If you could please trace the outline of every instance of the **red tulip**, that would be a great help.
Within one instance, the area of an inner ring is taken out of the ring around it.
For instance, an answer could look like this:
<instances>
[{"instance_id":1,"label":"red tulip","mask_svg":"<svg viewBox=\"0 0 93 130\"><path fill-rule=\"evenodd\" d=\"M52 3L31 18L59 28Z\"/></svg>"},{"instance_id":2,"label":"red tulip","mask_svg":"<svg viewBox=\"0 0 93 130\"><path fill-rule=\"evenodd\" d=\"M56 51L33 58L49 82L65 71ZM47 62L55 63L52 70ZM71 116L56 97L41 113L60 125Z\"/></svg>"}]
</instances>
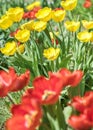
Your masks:
<instances>
[{"instance_id":1,"label":"red tulip","mask_svg":"<svg viewBox=\"0 0 93 130\"><path fill-rule=\"evenodd\" d=\"M61 69L59 72L62 76L62 81L64 78L65 83L64 81L64 86L70 85L70 86L74 87L78 85L82 79L83 75L83 72L81 70L77 70L73 72L72 72L65 68Z\"/></svg>"},{"instance_id":2,"label":"red tulip","mask_svg":"<svg viewBox=\"0 0 93 130\"><path fill-rule=\"evenodd\" d=\"M87 108L89 108L93 106L93 93L91 90L90 92L86 92L86 94L82 97L77 96L72 99L71 106L72 106L77 110L80 112L85 112L83 111Z\"/></svg>"},{"instance_id":3,"label":"red tulip","mask_svg":"<svg viewBox=\"0 0 93 130\"><path fill-rule=\"evenodd\" d=\"M36 17L35 16L35 12L34 11L30 11L28 17L30 19L35 19Z\"/></svg>"},{"instance_id":4,"label":"red tulip","mask_svg":"<svg viewBox=\"0 0 93 130\"><path fill-rule=\"evenodd\" d=\"M88 119L86 115L82 114L78 116L76 116L74 115L69 118L68 123L73 129L74 127L74 130L90 130L91 126L91 123Z\"/></svg>"},{"instance_id":5,"label":"red tulip","mask_svg":"<svg viewBox=\"0 0 93 130\"><path fill-rule=\"evenodd\" d=\"M60 77L59 77L55 74L51 74L48 80L47 78L46 78L42 76L38 77L34 79L33 84L34 88L33 89L29 89L26 94L26 96L28 95L29 97L33 97L38 99L41 104L53 104L57 102L59 96L63 86L63 82ZM24 97L25 99L25 96Z\"/></svg>"},{"instance_id":6,"label":"red tulip","mask_svg":"<svg viewBox=\"0 0 93 130\"><path fill-rule=\"evenodd\" d=\"M8 72L4 71L5 70L0 70L0 97L3 97L7 95L9 91L10 92L16 91L20 90L26 86L29 82L30 76L30 72L28 70L23 74L22 74L19 76L16 74L14 68L10 67Z\"/></svg>"},{"instance_id":7,"label":"red tulip","mask_svg":"<svg viewBox=\"0 0 93 130\"><path fill-rule=\"evenodd\" d=\"M23 18L24 19L35 19L36 18L35 15L38 11L39 9L40 11L41 7L34 7L34 9L30 11L24 13Z\"/></svg>"},{"instance_id":8,"label":"red tulip","mask_svg":"<svg viewBox=\"0 0 93 130\"><path fill-rule=\"evenodd\" d=\"M6 124L6 128L10 130L36 130L36 126L37 128L40 124L40 121L42 116L42 112L41 107L37 100L32 98L31 99L27 99L26 102L23 103L19 105L15 105L13 106L11 111L12 111L13 116L9 119L7 120Z\"/></svg>"},{"instance_id":9,"label":"red tulip","mask_svg":"<svg viewBox=\"0 0 93 130\"><path fill-rule=\"evenodd\" d=\"M24 12L22 19L23 18L24 19L28 18L29 14L29 12Z\"/></svg>"},{"instance_id":10,"label":"red tulip","mask_svg":"<svg viewBox=\"0 0 93 130\"><path fill-rule=\"evenodd\" d=\"M15 73L16 77L9 89L10 93L12 90L12 92L17 91L22 89L27 85L28 85L30 78L30 71L28 70L23 74L22 74L19 76L18 77Z\"/></svg>"},{"instance_id":11,"label":"red tulip","mask_svg":"<svg viewBox=\"0 0 93 130\"><path fill-rule=\"evenodd\" d=\"M93 106L90 107L84 110L84 114L85 114L88 120L91 124L92 129L93 127Z\"/></svg>"},{"instance_id":12,"label":"red tulip","mask_svg":"<svg viewBox=\"0 0 93 130\"><path fill-rule=\"evenodd\" d=\"M90 0L86 0L84 4L82 5L86 8L90 8L92 6L92 2Z\"/></svg>"},{"instance_id":13,"label":"red tulip","mask_svg":"<svg viewBox=\"0 0 93 130\"><path fill-rule=\"evenodd\" d=\"M38 7L34 7L33 11L36 13L42 8L39 6Z\"/></svg>"},{"instance_id":14,"label":"red tulip","mask_svg":"<svg viewBox=\"0 0 93 130\"><path fill-rule=\"evenodd\" d=\"M9 90L9 88L12 84L16 77L15 73L13 68L11 68L10 67L9 72L3 71L5 70L0 70L0 97L6 96Z\"/></svg>"},{"instance_id":15,"label":"red tulip","mask_svg":"<svg viewBox=\"0 0 93 130\"><path fill-rule=\"evenodd\" d=\"M77 110L81 113L76 114L78 115L73 115L69 118L68 122L70 126L76 130L91 130L89 129L93 128L93 93L91 90L90 92L86 92L84 96L82 97L77 97L77 96L73 98L72 103L71 101L71 106L72 106Z\"/></svg>"}]
</instances>

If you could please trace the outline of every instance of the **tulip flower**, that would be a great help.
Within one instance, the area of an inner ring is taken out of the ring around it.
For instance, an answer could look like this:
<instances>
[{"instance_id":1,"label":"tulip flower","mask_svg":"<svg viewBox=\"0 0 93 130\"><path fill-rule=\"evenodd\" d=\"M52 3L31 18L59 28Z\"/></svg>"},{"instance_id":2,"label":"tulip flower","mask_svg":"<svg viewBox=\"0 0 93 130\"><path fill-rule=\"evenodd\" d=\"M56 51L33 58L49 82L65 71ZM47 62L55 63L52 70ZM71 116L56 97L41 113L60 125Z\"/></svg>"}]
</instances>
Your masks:
<instances>
[{"instance_id":1,"label":"tulip flower","mask_svg":"<svg viewBox=\"0 0 93 130\"><path fill-rule=\"evenodd\" d=\"M34 88L32 89L28 89L26 93L23 98L23 100L27 97L31 98L32 97L36 98L37 99L38 99L41 104L53 104L57 102L58 100L58 98L62 90L63 86L63 82L60 76L60 74L55 73L51 73L49 78L46 78L43 76L38 77L34 79L33 84Z\"/></svg>"},{"instance_id":2,"label":"tulip flower","mask_svg":"<svg viewBox=\"0 0 93 130\"><path fill-rule=\"evenodd\" d=\"M52 61L56 59L58 58L56 57L58 57L60 53L60 49L59 48L55 48L51 47L47 49L44 49L44 50L43 54L46 59L47 57L47 59Z\"/></svg>"},{"instance_id":3,"label":"tulip flower","mask_svg":"<svg viewBox=\"0 0 93 130\"><path fill-rule=\"evenodd\" d=\"M42 21L46 22L50 20L52 16L52 12L51 8L45 7L44 8L39 10L36 14L36 16L35 14L36 18Z\"/></svg>"},{"instance_id":4,"label":"tulip flower","mask_svg":"<svg viewBox=\"0 0 93 130\"><path fill-rule=\"evenodd\" d=\"M33 23L33 29L36 31L40 32L44 30L45 30L46 26L47 26L47 22L41 21L37 21Z\"/></svg>"},{"instance_id":5,"label":"tulip flower","mask_svg":"<svg viewBox=\"0 0 93 130\"><path fill-rule=\"evenodd\" d=\"M4 54L9 56L10 55L14 55L14 54L16 51L16 42L12 41L13 42L8 42L4 45L6 46L2 48L0 48L0 51Z\"/></svg>"},{"instance_id":6,"label":"tulip flower","mask_svg":"<svg viewBox=\"0 0 93 130\"><path fill-rule=\"evenodd\" d=\"M30 31L26 29L22 29L24 30L20 30L15 34L15 38L19 41L23 43L28 41L30 37Z\"/></svg>"},{"instance_id":7,"label":"tulip flower","mask_svg":"<svg viewBox=\"0 0 93 130\"><path fill-rule=\"evenodd\" d=\"M77 3L77 0L66 0L61 2L61 6L66 10L72 10L76 7Z\"/></svg>"},{"instance_id":8,"label":"tulip flower","mask_svg":"<svg viewBox=\"0 0 93 130\"><path fill-rule=\"evenodd\" d=\"M25 23L20 26L21 29L24 29L32 31L33 30L33 26L34 22L35 21L31 20L30 21Z\"/></svg>"},{"instance_id":9,"label":"tulip flower","mask_svg":"<svg viewBox=\"0 0 93 130\"><path fill-rule=\"evenodd\" d=\"M23 8L17 7L13 8L9 8L7 12L6 13L10 19L14 22L20 22L21 18L22 19L24 12Z\"/></svg>"},{"instance_id":10,"label":"tulip flower","mask_svg":"<svg viewBox=\"0 0 93 130\"><path fill-rule=\"evenodd\" d=\"M23 53L25 48L24 44L21 44L17 46L17 43L13 41L12 42L8 42L4 45L6 46L2 48L0 48L1 53L8 56L14 55L17 50L21 52L22 53Z\"/></svg>"},{"instance_id":11,"label":"tulip flower","mask_svg":"<svg viewBox=\"0 0 93 130\"><path fill-rule=\"evenodd\" d=\"M92 29L93 27L93 21L82 20L82 23L85 29Z\"/></svg>"},{"instance_id":12,"label":"tulip flower","mask_svg":"<svg viewBox=\"0 0 93 130\"><path fill-rule=\"evenodd\" d=\"M68 124L73 128L76 130L91 130L89 129L93 128L93 111L92 113L93 109L93 102L92 104L93 98L93 92L91 91L88 92L87 91L83 97L77 96L75 96L72 100L71 104L70 105L75 108L78 112L79 110L79 113L75 115L74 113L74 115L72 114L68 120Z\"/></svg>"},{"instance_id":13,"label":"tulip flower","mask_svg":"<svg viewBox=\"0 0 93 130\"><path fill-rule=\"evenodd\" d=\"M88 92L87 91L83 97L77 96L75 96L72 100L70 104L72 105L70 106L72 106L78 111L83 113L86 108L89 108L93 106L93 102L92 104L93 98L93 92L91 91Z\"/></svg>"},{"instance_id":14,"label":"tulip flower","mask_svg":"<svg viewBox=\"0 0 93 130\"><path fill-rule=\"evenodd\" d=\"M32 98L30 99L26 99L26 103L25 101L19 105L14 105L11 110L12 111L12 115L14 115L9 119L8 119L6 123L6 127L7 129L20 130L36 130L36 126L37 127L40 125L40 121L42 116L42 112L41 107L37 100ZM15 126L17 127L14 127Z\"/></svg>"},{"instance_id":15,"label":"tulip flower","mask_svg":"<svg viewBox=\"0 0 93 130\"><path fill-rule=\"evenodd\" d=\"M25 49L25 45L23 44L19 44L17 48L16 47L16 51L20 51L18 52L23 53Z\"/></svg>"},{"instance_id":16,"label":"tulip flower","mask_svg":"<svg viewBox=\"0 0 93 130\"><path fill-rule=\"evenodd\" d=\"M35 7L39 7L40 6L40 2L38 1L34 2L33 3L26 6L27 11L28 10L33 10Z\"/></svg>"},{"instance_id":17,"label":"tulip flower","mask_svg":"<svg viewBox=\"0 0 93 130\"><path fill-rule=\"evenodd\" d=\"M83 72L81 70L77 70L73 72L72 72L65 68L61 69L60 68L59 72L62 76L62 80L64 76L65 81L64 79L64 87L68 85L72 86L73 87L77 86L80 82L81 81L83 76Z\"/></svg>"},{"instance_id":18,"label":"tulip flower","mask_svg":"<svg viewBox=\"0 0 93 130\"><path fill-rule=\"evenodd\" d=\"M0 28L4 30L5 30L12 26L13 22L12 21L7 15L3 15L0 20Z\"/></svg>"},{"instance_id":19,"label":"tulip flower","mask_svg":"<svg viewBox=\"0 0 93 130\"><path fill-rule=\"evenodd\" d=\"M35 19L37 17L35 16L36 14L41 8L39 5L38 7L34 7L33 10L29 11L24 13L23 18L24 19Z\"/></svg>"},{"instance_id":20,"label":"tulip flower","mask_svg":"<svg viewBox=\"0 0 93 130\"><path fill-rule=\"evenodd\" d=\"M82 114L78 116L74 115L69 118L68 123L73 129L74 127L74 130L90 130L91 126L91 122L89 121L88 120L87 116Z\"/></svg>"},{"instance_id":21,"label":"tulip flower","mask_svg":"<svg viewBox=\"0 0 93 130\"><path fill-rule=\"evenodd\" d=\"M84 4L83 5L84 8L89 8L93 5L92 4L91 0L85 0Z\"/></svg>"},{"instance_id":22,"label":"tulip flower","mask_svg":"<svg viewBox=\"0 0 93 130\"><path fill-rule=\"evenodd\" d=\"M56 22L60 22L64 20L66 13L66 11L61 9L60 10L56 10L52 11L52 19Z\"/></svg>"},{"instance_id":23,"label":"tulip flower","mask_svg":"<svg viewBox=\"0 0 93 130\"><path fill-rule=\"evenodd\" d=\"M22 74L19 76L16 74L14 68L9 68L9 71L7 72L3 70L0 70L0 97L3 97L7 95L9 93L7 92L12 92L20 90L24 88L29 82L30 76L30 72L28 70L23 74Z\"/></svg>"},{"instance_id":24,"label":"tulip flower","mask_svg":"<svg viewBox=\"0 0 93 130\"><path fill-rule=\"evenodd\" d=\"M74 32L78 30L80 26L80 22L70 21L66 21L65 24L66 29L72 32Z\"/></svg>"},{"instance_id":25,"label":"tulip flower","mask_svg":"<svg viewBox=\"0 0 93 130\"><path fill-rule=\"evenodd\" d=\"M83 32L79 32L77 35L77 37L80 41L85 42L90 42L92 37L92 33L87 31L81 31Z\"/></svg>"}]
</instances>

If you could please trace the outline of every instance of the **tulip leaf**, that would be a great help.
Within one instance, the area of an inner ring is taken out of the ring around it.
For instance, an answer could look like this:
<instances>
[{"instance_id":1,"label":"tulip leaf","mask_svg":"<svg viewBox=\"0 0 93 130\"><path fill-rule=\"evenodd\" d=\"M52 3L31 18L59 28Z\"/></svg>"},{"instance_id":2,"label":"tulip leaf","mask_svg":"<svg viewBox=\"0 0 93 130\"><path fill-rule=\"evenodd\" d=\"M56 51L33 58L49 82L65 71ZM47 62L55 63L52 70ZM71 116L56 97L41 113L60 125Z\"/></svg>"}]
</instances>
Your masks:
<instances>
[{"instance_id":1,"label":"tulip leaf","mask_svg":"<svg viewBox=\"0 0 93 130\"><path fill-rule=\"evenodd\" d=\"M63 112L64 114L66 123L67 123L70 116L72 112L72 108L70 106L66 106L68 107L65 107Z\"/></svg>"},{"instance_id":2,"label":"tulip leaf","mask_svg":"<svg viewBox=\"0 0 93 130\"><path fill-rule=\"evenodd\" d=\"M13 58L12 56L9 60L10 64L15 66L25 68L30 70L33 76L34 74L33 69L33 65L30 59L25 55L23 55L17 52Z\"/></svg>"}]
</instances>

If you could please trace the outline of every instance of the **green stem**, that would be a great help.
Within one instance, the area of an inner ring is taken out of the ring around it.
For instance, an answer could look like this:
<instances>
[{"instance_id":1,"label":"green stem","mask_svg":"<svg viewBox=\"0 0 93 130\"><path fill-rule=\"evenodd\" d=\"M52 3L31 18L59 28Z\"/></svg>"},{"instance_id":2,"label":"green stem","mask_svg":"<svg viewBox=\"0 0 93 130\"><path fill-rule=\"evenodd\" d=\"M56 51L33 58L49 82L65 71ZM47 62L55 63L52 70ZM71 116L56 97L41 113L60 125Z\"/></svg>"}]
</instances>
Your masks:
<instances>
[{"instance_id":1,"label":"green stem","mask_svg":"<svg viewBox=\"0 0 93 130\"><path fill-rule=\"evenodd\" d=\"M68 37L67 48L67 54L69 54L70 46L70 33L69 31Z\"/></svg>"},{"instance_id":2,"label":"green stem","mask_svg":"<svg viewBox=\"0 0 93 130\"><path fill-rule=\"evenodd\" d=\"M61 103L59 100L57 103L57 108L56 112L58 123L60 130L66 130L66 124L65 119L62 108Z\"/></svg>"},{"instance_id":3,"label":"green stem","mask_svg":"<svg viewBox=\"0 0 93 130\"><path fill-rule=\"evenodd\" d=\"M60 21L59 23L59 27L60 33L62 37L63 42L64 42L64 38L62 26Z\"/></svg>"},{"instance_id":4,"label":"green stem","mask_svg":"<svg viewBox=\"0 0 93 130\"><path fill-rule=\"evenodd\" d=\"M55 105L51 105L53 106L47 106L47 114L46 112L47 116L47 117L49 121L51 128L51 130L60 130L58 126L58 123L56 119L55 109Z\"/></svg>"},{"instance_id":5,"label":"green stem","mask_svg":"<svg viewBox=\"0 0 93 130\"><path fill-rule=\"evenodd\" d=\"M8 69L7 69L2 66L0 66L1 69L7 72L8 72Z\"/></svg>"},{"instance_id":6,"label":"green stem","mask_svg":"<svg viewBox=\"0 0 93 130\"><path fill-rule=\"evenodd\" d=\"M16 104L16 102L10 94L8 92L7 98L8 96L9 101L13 104Z\"/></svg>"},{"instance_id":7,"label":"green stem","mask_svg":"<svg viewBox=\"0 0 93 130\"><path fill-rule=\"evenodd\" d=\"M38 66L38 62L40 58L40 56L38 46L36 43L35 38L34 40L33 35L31 38L33 43L32 44L32 49L35 51L32 52L33 54L32 53L33 57L33 63L35 63L34 66L35 69L34 69L36 77L37 76L41 75L40 74Z\"/></svg>"},{"instance_id":8,"label":"green stem","mask_svg":"<svg viewBox=\"0 0 93 130\"><path fill-rule=\"evenodd\" d=\"M66 124L63 112L61 105L60 101L59 103L58 101L57 104L51 106L47 106L47 117L49 121L51 126L51 130L66 130Z\"/></svg>"},{"instance_id":9,"label":"green stem","mask_svg":"<svg viewBox=\"0 0 93 130\"><path fill-rule=\"evenodd\" d=\"M53 68L53 72L56 72L56 60L52 61Z\"/></svg>"},{"instance_id":10,"label":"green stem","mask_svg":"<svg viewBox=\"0 0 93 130\"><path fill-rule=\"evenodd\" d=\"M62 48L62 53L64 56L65 52L65 45L63 32L62 26L60 21L59 23L59 27L62 38L61 46Z\"/></svg>"}]
</instances>

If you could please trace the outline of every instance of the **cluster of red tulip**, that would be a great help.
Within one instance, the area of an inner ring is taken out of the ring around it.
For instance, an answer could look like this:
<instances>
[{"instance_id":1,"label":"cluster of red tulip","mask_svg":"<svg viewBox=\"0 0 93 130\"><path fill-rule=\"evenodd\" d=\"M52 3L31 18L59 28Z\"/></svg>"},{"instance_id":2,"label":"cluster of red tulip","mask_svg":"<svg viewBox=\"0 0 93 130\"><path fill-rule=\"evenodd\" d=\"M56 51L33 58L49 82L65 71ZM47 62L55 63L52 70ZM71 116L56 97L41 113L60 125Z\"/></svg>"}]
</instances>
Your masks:
<instances>
[{"instance_id":1,"label":"cluster of red tulip","mask_svg":"<svg viewBox=\"0 0 93 130\"><path fill-rule=\"evenodd\" d=\"M39 10L41 9L40 5L39 7L34 7L33 10L29 11L24 13L23 18L24 19L35 19L36 18L35 15L38 11Z\"/></svg>"},{"instance_id":2,"label":"cluster of red tulip","mask_svg":"<svg viewBox=\"0 0 93 130\"><path fill-rule=\"evenodd\" d=\"M77 96L73 98L71 104L74 109L76 109L77 113L77 115L75 114L70 117L69 121L68 121L70 126L76 130L91 130L89 129L93 128L93 92L91 91L88 92L87 91L83 97Z\"/></svg>"},{"instance_id":3,"label":"cluster of red tulip","mask_svg":"<svg viewBox=\"0 0 93 130\"><path fill-rule=\"evenodd\" d=\"M78 70L71 72L67 69L64 68L55 73L49 72L49 78L47 78L43 76L36 77L33 81L33 88L28 89L22 97L21 103L18 105L13 105L11 110L12 116L11 118L7 120L6 125L7 129L20 130L35 130L40 124L43 113L42 112L42 105L50 105L55 104L58 100L60 94L64 87L68 86L74 87L78 85L82 79L83 73L82 71ZM28 70L23 74L22 74L19 76L17 76L13 68L10 68L8 72L6 72L2 70L0 72L0 97L3 97L7 95L9 93L7 92L12 92L20 90L27 85L28 85L30 78L30 73ZM17 127L14 127L15 126Z\"/></svg>"},{"instance_id":4,"label":"cluster of red tulip","mask_svg":"<svg viewBox=\"0 0 93 130\"><path fill-rule=\"evenodd\" d=\"M90 8L92 5L92 4L91 0L85 0L84 4L82 5L86 8Z\"/></svg>"}]
</instances>

